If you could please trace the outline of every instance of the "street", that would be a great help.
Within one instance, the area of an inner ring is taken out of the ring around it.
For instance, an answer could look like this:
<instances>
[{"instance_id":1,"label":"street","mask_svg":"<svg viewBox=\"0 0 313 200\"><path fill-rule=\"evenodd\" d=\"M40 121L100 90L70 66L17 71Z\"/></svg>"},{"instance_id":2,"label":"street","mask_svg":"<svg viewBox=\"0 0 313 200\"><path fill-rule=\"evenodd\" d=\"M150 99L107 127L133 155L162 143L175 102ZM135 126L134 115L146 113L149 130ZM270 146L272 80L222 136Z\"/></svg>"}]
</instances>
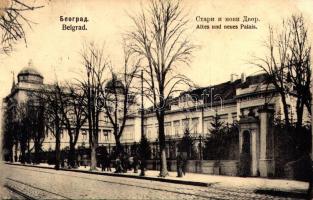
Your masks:
<instances>
[{"instance_id":1,"label":"street","mask_svg":"<svg viewBox=\"0 0 313 200\"><path fill-rule=\"evenodd\" d=\"M1 168L2 179L4 187L1 189L6 191L7 195L1 196L5 198L24 199L113 199L281 199L283 198L266 195L256 194L251 191L245 191L241 190L214 188L213 186L205 187L190 186L177 184L120 177L113 177L62 171L57 171L50 169L43 169L28 167L7 165L3 165Z\"/></svg>"}]
</instances>

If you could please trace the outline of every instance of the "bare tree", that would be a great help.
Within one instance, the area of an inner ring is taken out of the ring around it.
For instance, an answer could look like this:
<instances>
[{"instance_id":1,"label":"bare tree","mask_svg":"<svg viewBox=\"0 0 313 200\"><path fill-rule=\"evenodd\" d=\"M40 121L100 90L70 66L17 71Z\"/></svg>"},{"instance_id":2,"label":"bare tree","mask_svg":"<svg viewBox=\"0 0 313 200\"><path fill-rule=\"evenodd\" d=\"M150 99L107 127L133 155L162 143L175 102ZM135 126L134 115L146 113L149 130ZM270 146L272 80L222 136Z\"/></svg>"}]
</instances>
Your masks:
<instances>
[{"instance_id":1,"label":"bare tree","mask_svg":"<svg viewBox=\"0 0 313 200\"><path fill-rule=\"evenodd\" d=\"M295 98L296 102L296 110L297 118L295 130L299 137L304 134L302 129L303 121L304 108L307 107L309 113L311 113L311 94L310 90L311 78L311 45L308 39L308 30L306 26L302 15L294 15L283 21L282 30L274 34L274 29L270 26L270 32L269 39L267 43L267 55L263 58L258 58L259 63L255 63L259 67L266 73L270 84L273 84L280 95L282 102L284 111L285 123L288 131L294 130L290 127L289 108L289 104L287 100L290 96ZM305 147L305 145L301 145L297 147L297 149L302 157L302 159L309 162L300 163L311 172L312 172L312 168L308 150ZM309 183L308 195L313 195L313 177L311 173L306 176L309 177ZM297 144L297 140L293 141Z\"/></svg>"},{"instance_id":2,"label":"bare tree","mask_svg":"<svg viewBox=\"0 0 313 200\"><path fill-rule=\"evenodd\" d=\"M4 109L3 111L2 126L2 141L1 145L2 149L2 155L5 161L8 161L13 162L13 151L14 145L16 142L16 131L14 126L13 117L14 116L12 106L11 108L8 104Z\"/></svg>"},{"instance_id":3,"label":"bare tree","mask_svg":"<svg viewBox=\"0 0 313 200\"><path fill-rule=\"evenodd\" d=\"M111 75L109 82L107 82L106 87L102 92L102 98L104 102L105 113L109 120L113 128L113 133L116 143L117 153L121 153L122 149L122 146L120 142L120 139L124 130L125 125L130 113L129 113L131 105L134 105L135 94L132 90L133 83L138 71L140 60L133 60L131 52L128 49L124 48L124 62L123 71L118 79L118 74L114 72L112 68L110 73Z\"/></svg>"},{"instance_id":4,"label":"bare tree","mask_svg":"<svg viewBox=\"0 0 313 200\"><path fill-rule=\"evenodd\" d=\"M290 110L288 99L291 95L296 98L297 126L302 126L304 106L307 106L309 112L311 112L310 106L311 100L310 86L311 80L311 64L310 62L311 46L308 40L307 28L305 26L304 20L302 16L296 16L294 15L283 21L282 31L276 33L271 25L269 28L269 37L266 43L267 55L262 58L257 58L257 63L252 63L261 68L266 73L268 82L274 85L275 88L280 95L283 106L285 125L290 126L290 118L289 114Z\"/></svg>"},{"instance_id":5,"label":"bare tree","mask_svg":"<svg viewBox=\"0 0 313 200\"><path fill-rule=\"evenodd\" d=\"M88 123L89 135L89 140L91 151L91 163L90 170L96 170L96 166L97 162L96 157L96 149L98 145L99 120L99 119L103 106L103 102L101 99L101 95L102 87L105 81L104 76L104 71L107 67L108 63L104 57L103 48L99 48L93 43L88 44L83 50L82 55L85 74L84 80L79 81L82 88L86 94L86 99L85 103L86 107L86 113Z\"/></svg>"},{"instance_id":6,"label":"bare tree","mask_svg":"<svg viewBox=\"0 0 313 200\"><path fill-rule=\"evenodd\" d=\"M33 148L29 150L29 154L34 148L34 158L33 163L37 163L36 164L40 163L40 151L42 151L42 144L45 138L45 128L44 109L44 105L42 101L42 99L33 99L29 98L28 103L28 111L27 113L28 123L30 138L33 142ZM28 148L30 148L30 146L28 143Z\"/></svg>"},{"instance_id":7,"label":"bare tree","mask_svg":"<svg viewBox=\"0 0 313 200\"><path fill-rule=\"evenodd\" d=\"M296 103L297 121L297 127L302 126L303 116L304 107L306 106L309 113L311 113L311 95L310 91L311 77L312 70L311 72L311 44L308 39L308 31L305 25L304 21L303 16L299 15L300 16L293 15L288 21L288 30L291 36L291 40L288 48L290 49L290 62L289 60L287 79L292 83L294 92L289 93L297 99Z\"/></svg>"},{"instance_id":8,"label":"bare tree","mask_svg":"<svg viewBox=\"0 0 313 200\"><path fill-rule=\"evenodd\" d=\"M60 105L64 120L63 119L63 123L66 129L69 136L69 164L71 167L75 167L75 160L76 156L75 147L79 136L80 130L87 120L85 113L85 106L84 101L86 96L85 93L86 91L80 89L72 84L68 84L59 91L63 93L60 96Z\"/></svg>"},{"instance_id":9,"label":"bare tree","mask_svg":"<svg viewBox=\"0 0 313 200\"><path fill-rule=\"evenodd\" d=\"M267 49L267 55L263 58L257 58L257 62L253 64L259 67L267 74L267 78L268 82L274 85L276 90L280 95L283 106L284 117L286 125L290 126L289 108L287 100L289 94L290 86L287 81L287 76L288 72L287 67L289 63L289 57L290 59L289 53L288 46L290 42L290 33L283 31L282 33L278 34L277 39L272 26L269 26L269 36L268 41L264 42ZM287 23L283 22L283 27L285 27Z\"/></svg>"},{"instance_id":10,"label":"bare tree","mask_svg":"<svg viewBox=\"0 0 313 200\"><path fill-rule=\"evenodd\" d=\"M31 5L26 2L22 0L2 0L0 3L0 19L1 41L1 50L7 54L12 48L12 44L21 39L22 39L26 42L26 36L24 28L25 25L31 27L32 23L26 16L25 13L42 7L44 6L37 6Z\"/></svg>"},{"instance_id":11,"label":"bare tree","mask_svg":"<svg viewBox=\"0 0 313 200\"><path fill-rule=\"evenodd\" d=\"M44 101L45 111L44 115L45 119L45 124L48 131L54 135L55 139L55 168L57 171L60 167L60 145L61 143L60 138L62 129L63 119L64 121L63 113L61 105L61 95L63 94L62 89L57 81L54 84L47 87L42 88L40 92L39 91L40 97L41 98L43 103Z\"/></svg>"},{"instance_id":12,"label":"bare tree","mask_svg":"<svg viewBox=\"0 0 313 200\"><path fill-rule=\"evenodd\" d=\"M9 100L6 110L4 118L5 126L4 132L7 133L5 137L6 144L7 147L10 147L7 150L9 151L11 159L13 159L13 153L12 149L14 144L18 149L18 142L20 146L21 160L22 163L31 162L31 153L34 148L34 152L35 158L34 163L39 163L39 153L41 149L42 144L45 137L44 130L43 111L42 106L39 106L38 103L27 94L27 100L25 101L19 102L14 99ZM33 140L33 146L30 145Z\"/></svg>"},{"instance_id":13,"label":"bare tree","mask_svg":"<svg viewBox=\"0 0 313 200\"><path fill-rule=\"evenodd\" d=\"M14 112L15 114L14 121L16 124L16 126L17 138L20 145L20 151L21 155L20 159L22 164L24 164L26 161L26 151L27 149L29 153L29 147L30 135L29 131L30 129L29 124L29 120L28 116L29 112L28 109L27 102L20 102L15 105Z\"/></svg>"},{"instance_id":14,"label":"bare tree","mask_svg":"<svg viewBox=\"0 0 313 200\"><path fill-rule=\"evenodd\" d=\"M158 122L158 134L160 145L161 163L160 176L164 178L168 174L166 161L164 123L165 107L168 103L169 98L173 93L178 91L178 85L189 83L189 79L181 74L176 74L174 69L179 65L189 64L192 54L195 47L187 37L187 28L188 20L183 10L179 1L159 0L151 0L148 9L142 8L142 12L137 16L131 18L135 27L135 29L127 34L130 49L139 56L145 59L148 67L144 67L145 77L144 79L148 89L146 93L146 96L153 104Z\"/></svg>"}]
</instances>

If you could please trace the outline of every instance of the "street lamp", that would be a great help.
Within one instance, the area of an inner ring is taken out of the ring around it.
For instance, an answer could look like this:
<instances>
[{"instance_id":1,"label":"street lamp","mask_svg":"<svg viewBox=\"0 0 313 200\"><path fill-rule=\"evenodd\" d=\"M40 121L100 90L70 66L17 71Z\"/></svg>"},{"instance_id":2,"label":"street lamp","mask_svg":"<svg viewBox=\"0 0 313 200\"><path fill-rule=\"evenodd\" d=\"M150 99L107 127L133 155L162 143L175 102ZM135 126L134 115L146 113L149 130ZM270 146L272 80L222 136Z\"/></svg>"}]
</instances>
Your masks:
<instances>
[{"instance_id":1,"label":"street lamp","mask_svg":"<svg viewBox=\"0 0 313 200\"><path fill-rule=\"evenodd\" d=\"M200 160L202 160L202 135L199 136L200 144Z\"/></svg>"},{"instance_id":2,"label":"street lamp","mask_svg":"<svg viewBox=\"0 0 313 200\"><path fill-rule=\"evenodd\" d=\"M159 156L159 150L158 145L159 147L159 141L157 137L156 142L156 156L158 160Z\"/></svg>"}]
</instances>

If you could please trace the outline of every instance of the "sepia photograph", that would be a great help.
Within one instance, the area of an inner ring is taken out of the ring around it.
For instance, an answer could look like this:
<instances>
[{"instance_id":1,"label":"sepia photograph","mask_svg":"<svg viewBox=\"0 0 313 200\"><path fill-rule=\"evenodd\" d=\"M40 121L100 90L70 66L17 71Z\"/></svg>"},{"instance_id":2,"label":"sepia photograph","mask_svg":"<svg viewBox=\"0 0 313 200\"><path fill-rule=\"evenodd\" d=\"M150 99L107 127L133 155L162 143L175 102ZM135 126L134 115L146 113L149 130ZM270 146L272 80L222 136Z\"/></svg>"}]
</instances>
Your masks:
<instances>
[{"instance_id":1,"label":"sepia photograph","mask_svg":"<svg viewBox=\"0 0 313 200\"><path fill-rule=\"evenodd\" d=\"M313 178L312 84L313 0L268 0L260 1L238 0L5 0L0 1L0 199L206 199L313 199Z\"/></svg>"}]
</instances>

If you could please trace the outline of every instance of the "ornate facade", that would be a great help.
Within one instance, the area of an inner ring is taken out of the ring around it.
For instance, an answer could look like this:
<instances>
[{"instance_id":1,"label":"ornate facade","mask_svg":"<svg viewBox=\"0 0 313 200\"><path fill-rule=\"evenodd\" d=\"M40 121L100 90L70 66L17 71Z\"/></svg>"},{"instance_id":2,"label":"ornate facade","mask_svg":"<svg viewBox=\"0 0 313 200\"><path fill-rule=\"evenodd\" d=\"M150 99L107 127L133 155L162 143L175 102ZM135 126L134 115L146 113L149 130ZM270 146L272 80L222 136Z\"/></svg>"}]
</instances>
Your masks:
<instances>
[{"instance_id":1,"label":"ornate facade","mask_svg":"<svg viewBox=\"0 0 313 200\"><path fill-rule=\"evenodd\" d=\"M269 125L269 119L283 119L282 103L280 98L273 85L267 83L264 74L260 74L246 77L243 73L239 79L232 75L229 81L220 84L195 89L181 93L179 96L171 99L169 104L165 108L165 132L167 144L167 156L170 158L176 157L177 147L173 149L169 143L181 140L186 129L190 131L192 137L196 139L195 148L198 152L202 150L201 145L201 139L210 134L211 124L217 114L225 124L239 123L240 127L239 142L239 152L243 152L243 146L248 145L248 152L252 155L251 172L252 175L258 175L267 176L273 172L273 156L269 153L272 145ZM15 105L26 100L31 97L30 93L35 92L44 85L44 78L30 63L27 67L21 70L17 76L18 82L13 81L11 93L3 99L3 109L14 109ZM138 105L134 102L131 112L132 112L126 123L121 142L128 150L131 145L140 141L141 135L141 119ZM153 157L158 157L158 123L153 108L145 109L144 120L144 133L152 144ZM112 128L107 117L103 112L100 116L99 146L106 146L109 152L115 144ZM84 125L75 148L83 147L88 148L88 126ZM52 134L47 134L43 144L43 150L48 151L54 149L55 140ZM287 98L289 106L291 121L295 121L295 103L292 97ZM61 148L65 148L69 146L69 139L65 128L61 135ZM309 119L305 113L304 122L308 122ZM201 152L199 158L202 159Z\"/></svg>"}]
</instances>

